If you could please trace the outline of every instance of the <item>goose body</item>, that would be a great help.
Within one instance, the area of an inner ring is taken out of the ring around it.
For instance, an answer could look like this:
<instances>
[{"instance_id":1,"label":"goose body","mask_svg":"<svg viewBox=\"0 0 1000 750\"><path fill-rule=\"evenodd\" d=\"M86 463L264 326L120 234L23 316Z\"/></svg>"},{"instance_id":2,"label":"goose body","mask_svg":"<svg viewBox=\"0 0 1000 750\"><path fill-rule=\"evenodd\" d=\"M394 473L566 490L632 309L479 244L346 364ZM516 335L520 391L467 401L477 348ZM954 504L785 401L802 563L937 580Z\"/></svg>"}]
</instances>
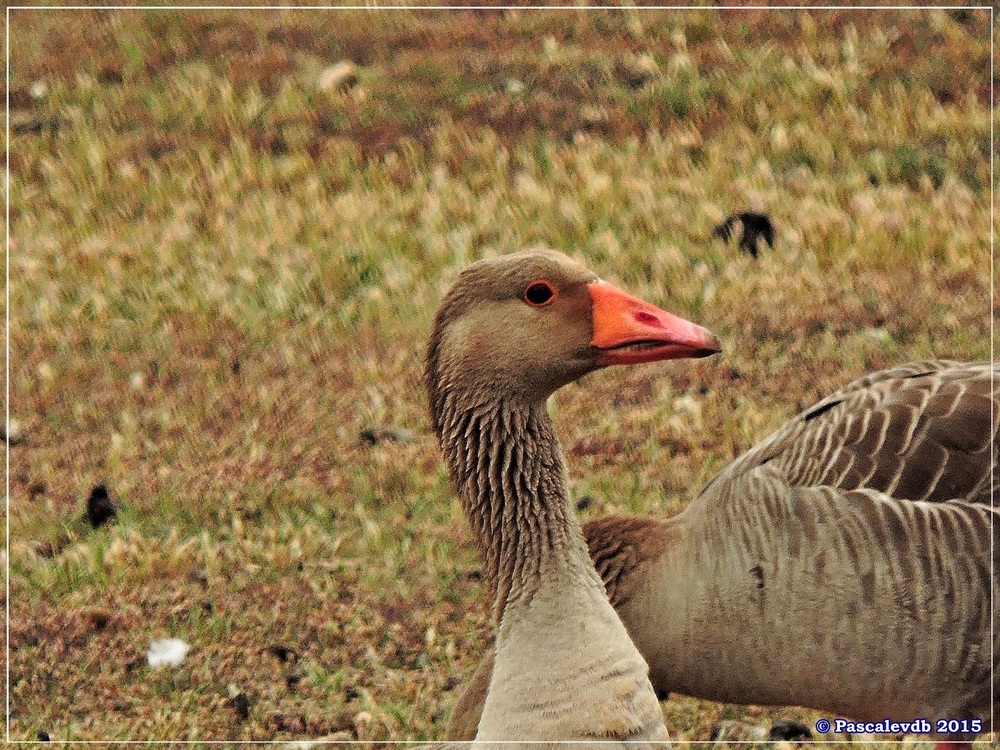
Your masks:
<instances>
[{"instance_id":1,"label":"goose body","mask_svg":"<svg viewBox=\"0 0 1000 750\"><path fill-rule=\"evenodd\" d=\"M601 366L707 355L718 349L711 333L615 289L566 257L552 252L524 252L473 264L461 274L439 308L428 352L426 372L432 419L453 482L470 523L493 599L497 631L495 656L473 738L479 741L598 741L597 747L651 747L668 739L658 701L648 678L648 668L611 604L593 564L569 498L564 459L544 402L554 390Z\"/></svg>"},{"instance_id":2,"label":"goose body","mask_svg":"<svg viewBox=\"0 0 1000 750\"><path fill-rule=\"evenodd\" d=\"M937 361L911 364L862 377L798 415L720 472L686 509L669 520L605 516L584 527L589 549L612 602L650 668L651 681L660 695L676 692L724 702L805 706L857 720L978 719L989 732L993 693L1000 695L990 649L1000 657L1000 640L991 635L991 597L999 593L991 573L991 542L1000 530L990 496L996 473L996 437L1000 411L989 365ZM448 736L458 739L474 723L480 683L490 668L483 663L454 712ZM967 740L976 733L959 731L947 739Z\"/></svg>"}]
</instances>

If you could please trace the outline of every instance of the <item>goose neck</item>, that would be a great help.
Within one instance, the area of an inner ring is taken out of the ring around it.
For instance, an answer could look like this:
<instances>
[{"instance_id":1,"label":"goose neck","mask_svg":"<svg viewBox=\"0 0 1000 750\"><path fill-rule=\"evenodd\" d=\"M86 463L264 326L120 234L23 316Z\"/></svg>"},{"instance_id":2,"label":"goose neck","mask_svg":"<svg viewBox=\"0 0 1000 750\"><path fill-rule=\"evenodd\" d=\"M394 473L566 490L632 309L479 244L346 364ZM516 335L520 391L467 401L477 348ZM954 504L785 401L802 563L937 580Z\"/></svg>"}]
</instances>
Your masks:
<instances>
[{"instance_id":1,"label":"goose neck","mask_svg":"<svg viewBox=\"0 0 1000 750\"><path fill-rule=\"evenodd\" d=\"M556 434L544 403L526 405L506 403L483 403L459 409L446 409L444 418L439 422L445 459L458 490L484 564L487 584L495 594L494 614L498 622L509 605L527 603L539 589L543 578L574 569L576 557L588 558L577 521L570 508L565 466Z\"/></svg>"}]
</instances>

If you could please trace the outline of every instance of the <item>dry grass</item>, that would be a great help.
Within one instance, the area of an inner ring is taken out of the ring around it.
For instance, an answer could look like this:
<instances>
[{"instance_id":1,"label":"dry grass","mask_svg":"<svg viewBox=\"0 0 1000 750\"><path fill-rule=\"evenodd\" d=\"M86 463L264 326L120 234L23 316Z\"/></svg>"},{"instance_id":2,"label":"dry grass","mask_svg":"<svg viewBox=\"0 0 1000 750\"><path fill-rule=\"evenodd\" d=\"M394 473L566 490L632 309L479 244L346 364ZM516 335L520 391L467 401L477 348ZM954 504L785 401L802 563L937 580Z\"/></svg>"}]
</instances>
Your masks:
<instances>
[{"instance_id":1,"label":"dry grass","mask_svg":"<svg viewBox=\"0 0 1000 750\"><path fill-rule=\"evenodd\" d=\"M725 349L713 360L601 372L557 395L553 408L577 493L595 499L588 513L676 511L719 468L802 406L865 370L928 356L989 357L989 13L984 11L354 12L38 11L11 12L11 98L17 114L40 128L11 139L11 410L25 437L10 449L11 735L13 739L271 739L332 735L375 741L439 737L459 683L487 647L491 631L471 542L428 428L420 379L423 347L436 302L462 265L475 258L540 243L568 250L631 291L714 329ZM676 698L664 704L669 729L679 740L706 740L717 720L817 716L797 709L764 710ZM772 213L778 244L757 262L708 237L725 214L757 204ZM181 670L150 671L143 658L151 638L181 636L195 647ZM87 493L104 481L124 507L116 524L94 531L81 518ZM317 73L342 56L360 65L358 86L332 95L315 89ZM359 434L386 427L407 430L412 442L367 444Z\"/></svg>"}]
</instances>

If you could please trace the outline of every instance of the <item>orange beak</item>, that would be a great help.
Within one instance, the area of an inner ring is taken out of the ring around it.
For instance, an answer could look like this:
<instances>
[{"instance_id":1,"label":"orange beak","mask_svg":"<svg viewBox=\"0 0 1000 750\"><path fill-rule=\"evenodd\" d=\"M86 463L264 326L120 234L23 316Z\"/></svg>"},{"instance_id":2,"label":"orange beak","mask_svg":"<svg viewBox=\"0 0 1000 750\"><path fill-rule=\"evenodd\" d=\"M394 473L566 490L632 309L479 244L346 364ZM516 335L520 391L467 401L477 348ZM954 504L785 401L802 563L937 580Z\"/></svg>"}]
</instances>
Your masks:
<instances>
[{"instance_id":1,"label":"orange beak","mask_svg":"<svg viewBox=\"0 0 1000 750\"><path fill-rule=\"evenodd\" d=\"M607 282L599 281L588 285L592 303L593 333L590 345L599 351L598 365L633 364L679 358L701 358L720 351L718 339L706 329L623 292Z\"/></svg>"}]
</instances>

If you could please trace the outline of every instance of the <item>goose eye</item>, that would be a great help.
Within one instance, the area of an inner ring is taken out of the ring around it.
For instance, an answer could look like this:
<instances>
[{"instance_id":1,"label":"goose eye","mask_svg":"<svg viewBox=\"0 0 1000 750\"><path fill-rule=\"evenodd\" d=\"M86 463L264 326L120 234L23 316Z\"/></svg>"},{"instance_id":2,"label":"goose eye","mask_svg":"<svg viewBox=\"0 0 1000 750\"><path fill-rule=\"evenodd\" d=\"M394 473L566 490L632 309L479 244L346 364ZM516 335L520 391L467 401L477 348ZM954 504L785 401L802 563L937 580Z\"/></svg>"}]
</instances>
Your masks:
<instances>
[{"instance_id":1,"label":"goose eye","mask_svg":"<svg viewBox=\"0 0 1000 750\"><path fill-rule=\"evenodd\" d=\"M523 294L524 299L529 305L536 306L543 306L549 303L555 298L556 294L554 287L548 282L543 280L535 281L528 285Z\"/></svg>"}]
</instances>

